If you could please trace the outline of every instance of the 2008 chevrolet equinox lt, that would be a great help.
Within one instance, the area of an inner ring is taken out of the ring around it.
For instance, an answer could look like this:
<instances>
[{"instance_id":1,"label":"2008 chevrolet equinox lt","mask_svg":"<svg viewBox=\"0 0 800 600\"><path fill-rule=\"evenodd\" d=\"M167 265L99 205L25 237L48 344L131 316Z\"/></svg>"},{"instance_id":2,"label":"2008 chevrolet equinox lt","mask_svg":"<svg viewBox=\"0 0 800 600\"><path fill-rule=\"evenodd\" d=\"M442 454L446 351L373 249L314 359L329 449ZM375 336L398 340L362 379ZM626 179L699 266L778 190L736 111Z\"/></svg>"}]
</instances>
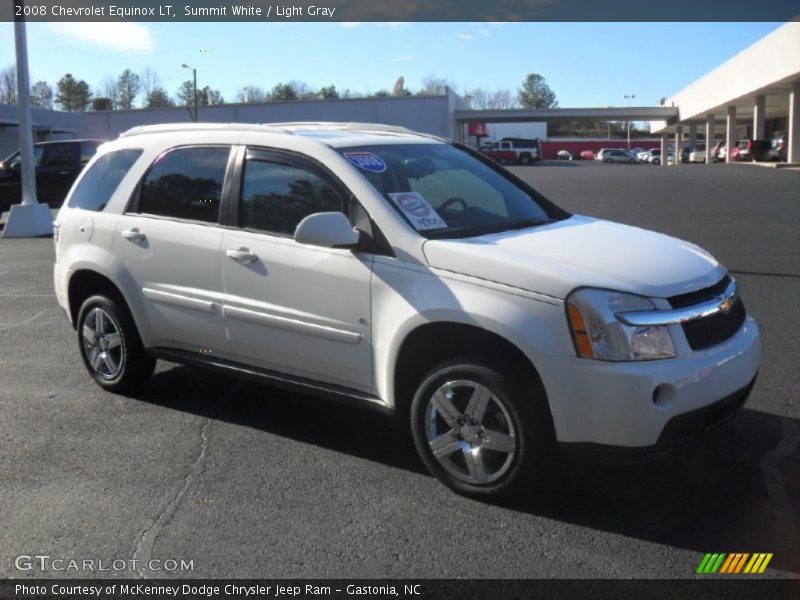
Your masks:
<instances>
[{"instance_id":1,"label":"2008 chevrolet equinox lt","mask_svg":"<svg viewBox=\"0 0 800 600\"><path fill-rule=\"evenodd\" d=\"M746 313L735 281L713 257L697 246L664 235L564 211L521 180L468 147L396 127L350 123L289 123L270 125L181 124L138 127L101 146L72 189L55 223L56 257L54 280L58 301L73 322L85 367L100 386L115 393L132 389L151 376L157 358L209 368L394 412L408 421L420 456L432 474L456 491L476 497L505 496L526 489L542 476L550 452L561 446L657 455L680 438L722 420L745 402L760 365L759 327Z\"/></svg>"}]
</instances>

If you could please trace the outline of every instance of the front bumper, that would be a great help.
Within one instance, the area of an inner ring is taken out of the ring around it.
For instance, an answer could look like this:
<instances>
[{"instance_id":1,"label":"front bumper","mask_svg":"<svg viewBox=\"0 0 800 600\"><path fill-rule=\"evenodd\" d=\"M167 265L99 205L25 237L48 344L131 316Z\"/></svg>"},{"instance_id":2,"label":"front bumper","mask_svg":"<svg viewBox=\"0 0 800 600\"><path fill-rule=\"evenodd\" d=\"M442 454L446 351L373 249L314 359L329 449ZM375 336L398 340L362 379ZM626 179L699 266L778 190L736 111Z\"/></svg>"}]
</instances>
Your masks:
<instances>
[{"instance_id":1,"label":"front bumper","mask_svg":"<svg viewBox=\"0 0 800 600\"><path fill-rule=\"evenodd\" d=\"M618 447L624 449L645 451L669 445L682 429L696 430L693 419L705 420L717 405L727 406L727 402L744 402L760 366L761 350L758 324L748 317L737 333L725 342L701 351L688 351L673 359L636 362L607 362L560 356L530 356L531 360L538 370L546 389L558 441L562 443Z\"/></svg>"},{"instance_id":2,"label":"front bumper","mask_svg":"<svg viewBox=\"0 0 800 600\"><path fill-rule=\"evenodd\" d=\"M593 443L559 443L559 450L566 455L586 461L616 463L620 464L644 462L654 460L664 455L681 443L696 437L728 420L743 407L756 381L756 376L747 386L705 407L676 416L668 421L655 445L637 447L615 446Z\"/></svg>"}]
</instances>

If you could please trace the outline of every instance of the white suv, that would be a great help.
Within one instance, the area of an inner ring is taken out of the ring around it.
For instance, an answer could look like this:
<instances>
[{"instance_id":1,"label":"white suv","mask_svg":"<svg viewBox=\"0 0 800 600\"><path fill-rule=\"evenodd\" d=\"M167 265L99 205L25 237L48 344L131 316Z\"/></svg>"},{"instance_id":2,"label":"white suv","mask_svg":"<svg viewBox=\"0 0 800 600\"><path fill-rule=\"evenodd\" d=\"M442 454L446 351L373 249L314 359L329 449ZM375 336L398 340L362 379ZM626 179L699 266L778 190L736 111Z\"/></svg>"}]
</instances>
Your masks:
<instances>
[{"instance_id":1,"label":"white suv","mask_svg":"<svg viewBox=\"0 0 800 600\"><path fill-rule=\"evenodd\" d=\"M698 246L636 228L567 213L494 162L461 145L399 128L362 124L292 123L271 125L165 125L136 128L100 148L71 191L55 223L56 255L54 278L58 299L76 328L80 351L89 373L105 390L126 391L148 379L157 358L212 369L393 412L408 420L420 456L431 472L457 491L479 497L510 494L542 476L556 447L648 456L661 453L677 439L718 422L744 404L760 364L759 331L738 297L736 284L718 262Z\"/></svg>"}]
</instances>

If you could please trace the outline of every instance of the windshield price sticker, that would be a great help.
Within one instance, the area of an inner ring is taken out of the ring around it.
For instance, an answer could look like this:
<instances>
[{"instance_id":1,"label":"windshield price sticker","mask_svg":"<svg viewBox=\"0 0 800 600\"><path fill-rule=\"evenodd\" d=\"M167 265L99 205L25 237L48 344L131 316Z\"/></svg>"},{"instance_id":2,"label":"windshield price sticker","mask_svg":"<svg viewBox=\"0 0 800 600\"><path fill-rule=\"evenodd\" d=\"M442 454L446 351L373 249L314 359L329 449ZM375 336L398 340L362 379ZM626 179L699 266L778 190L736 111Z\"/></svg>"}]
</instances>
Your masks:
<instances>
[{"instance_id":1,"label":"windshield price sticker","mask_svg":"<svg viewBox=\"0 0 800 600\"><path fill-rule=\"evenodd\" d=\"M374 173L382 173L386 171L387 166L383 159L376 155L370 152L347 152L343 155L354 165L363 170Z\"/></svg>"},{"instance_id":2,"label":"windshield price sticker","mask_svg":"<svg viewBox=\"0 0 800 600\"><path fill-rule=\"evenodd\" d=\"M409 219L414 227L418 230L428 230L446 228L447 224L443 220L422 196L416 192L388 193L391 198Z\"/></svg>"}]
</instances>

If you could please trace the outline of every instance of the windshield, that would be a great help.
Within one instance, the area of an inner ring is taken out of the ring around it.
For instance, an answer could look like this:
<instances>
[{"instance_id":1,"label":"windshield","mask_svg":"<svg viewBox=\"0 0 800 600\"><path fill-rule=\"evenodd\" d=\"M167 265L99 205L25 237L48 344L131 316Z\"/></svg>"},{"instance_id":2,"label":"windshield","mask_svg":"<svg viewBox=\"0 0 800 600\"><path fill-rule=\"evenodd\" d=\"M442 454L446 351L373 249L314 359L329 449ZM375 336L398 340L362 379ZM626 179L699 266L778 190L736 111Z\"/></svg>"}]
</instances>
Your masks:
<instances>
[{"instance_id":1,"label":"windshield","mask_svg":"<svg viewBox=\"0 0 800 600\"><path fill-rule=\"evenodd\" d=\"M467 150L450 144L430 144L418 144L352 147L338 149L384 197L420 234L430 238L465 237L536 226L569 216L512 175L505 175Z\"/></svg>"}]
</instances>

